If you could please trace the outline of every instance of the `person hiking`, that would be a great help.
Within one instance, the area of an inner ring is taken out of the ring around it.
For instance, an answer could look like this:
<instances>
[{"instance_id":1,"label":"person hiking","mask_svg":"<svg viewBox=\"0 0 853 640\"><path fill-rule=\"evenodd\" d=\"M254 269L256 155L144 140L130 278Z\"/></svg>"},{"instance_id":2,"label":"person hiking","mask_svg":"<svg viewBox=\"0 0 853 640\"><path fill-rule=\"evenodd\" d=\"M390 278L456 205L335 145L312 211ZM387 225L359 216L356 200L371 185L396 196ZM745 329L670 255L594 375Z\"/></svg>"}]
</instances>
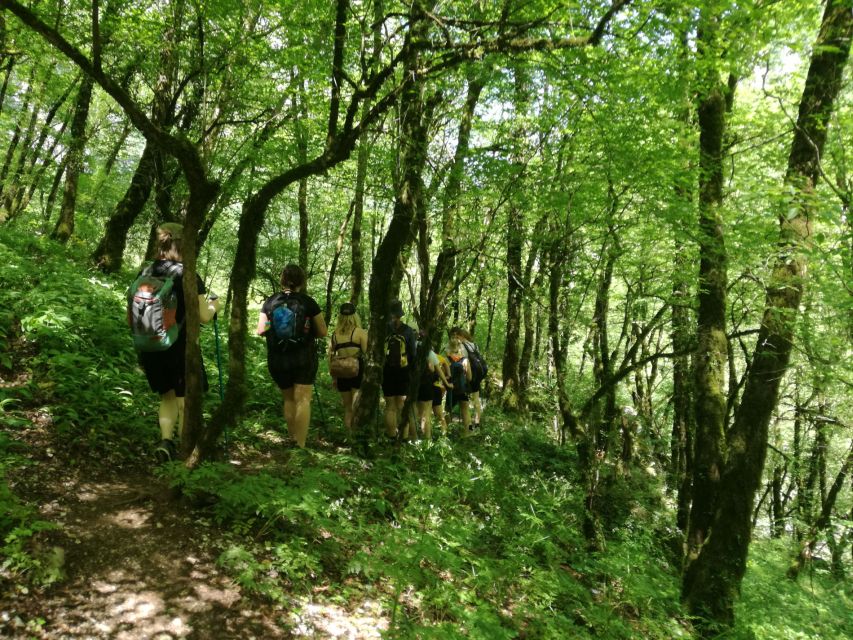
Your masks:
<instances>
[{"instance_id":1,"label":"person hiking","mask_svg":"<svg viewBox=\"0 0 853 640\"><path fill-rule=\"evenodd\" d=\"M383 369L382 388L385 404L384 416L386 428L386 436L396 439L400 415L406 399L409 382L410 365L416 361L416 336L414 330L401 321L404 314L400 300L393 300L389 306L389 317L387 335L385 343L385 356Z\"/></svg>"},{"instance_id":2,"label":"person hiking","mask_svg":"<svg viewBox=\"0 0 853 640\"><path fill-rule=\"evenodd\" d=\"M281 391L284 418L289 434L299 448L304 448L310 422L312 393L318 366L318 358L315 347L315 339L325 337L327 329L320 307L315 299L305 293L306 274L297 264L289 264L283 269L280 280L281 291L271 296L264 302L258 319L257 334L265 337L267 349L267 362L270 375Z\"/></svg>"},{"instance_id":3,"label":"person hiking","mask_svg":"<svg viewBox=\"0 0 853 640\"><path fill-rule=\"evenodd\" d=\"M432 440L431 418L430 413L434 413L442 426L442 433L446 435L447 427L441 407L441 402L444 386L450 384L442 368L439 356L431 348L427 357L426 368L422 374L417 397L416 410L420 431L427 440ZM408 430L415 440L418 436L413 427ZM438 397L438 410L436 413L436 397Z\"/></svg>"},{"instance_id":4,"label":"person hiking","mask_svg":"<svg viewBox=\"0 0 853 640\"><path fill-rule=\"evenodd\" d=\"M162 223L157 229L157 258L141 270L129 292L128 317L134 332L134 340L138 350L139 362L144 371L151 390L160 395L158 418L161 439L155 450L155 455L160 462L167 462L178 457L174 435L181 436L186 386L186 328L184 321L186 314L183 285L182 243L183 227L180 223ZM170 331L163 334L170 336L171 344L168 348L146 347L139 339L151 341L151 337L140 336L139 327L151 321L136 314L144 314L144 307L153 300L151 293L152 288L163 288L164 283L171 282L170 298L174 307L164 313L156 314L164 325L168 323ZM206 296L207 290L201 278L196 275L200 321L208 323L222 307L221 301L213 295ZM209 389L203 362L201 371L204 391Z\"/></svg>"},{"instance_id":5,"label":"person hiking","mask_svg":"<svg viewBox=\"0 0 853 640\"><path fill-rule=\"evenodd\" d=\"M445 390L449 390L452 386L450 379L450 368L448 359L444 354L436 353L436 359L438 363L438 376L434 383L433 393L432 408L433 413L438 420L442 430L442 434L446 437L448 430L448 426L443 407L444 401Z\"/></svg>"},{"instance_id":6,"label":"person hiking","mask_svg":"<svg viewBox=\"0 0 853 640\"><path fill-rule=\"evenodd\" d=\"M472 425L473 429L479 428L483 412L480 394L482 383L487 372L487 368L484 360L470 333L459 327L454 327L449 330L449 338L456 338L459 342L465 357L468 361L471 372L471 378L468 388L468 395L471 408L473 408Z\"/></svg>"},{"instance_id":7,"label":"person hiking","mask_svg":"<svg viewBox=\"0 0 853 640\"><path fill-rule=\"evenodd\" d=\"M471 434L471 421L469 405L469 388L471 381L471 372L469 360L465 348L457 336L453 334L449 341L446 353L450 366L450 386L447 404L451 415L454 405L459 404L463 427L463 438Z\"/></svg>"},{"instance_id":8,"label":"person hiking","mask_svg":"<svg viewBox=\"0 0 853 640\"><path fill-rule=\"evenodd\" d=\"M347 432L351 432L352 426L354 396L361 387L364 367L364 354L367 350L367 332L362 328L360 319L354 304L347 302L341 305L329 347L329 371L332 378L332 383L341 396L344 412L343 422Z\"/></svg>"}]
</instances>

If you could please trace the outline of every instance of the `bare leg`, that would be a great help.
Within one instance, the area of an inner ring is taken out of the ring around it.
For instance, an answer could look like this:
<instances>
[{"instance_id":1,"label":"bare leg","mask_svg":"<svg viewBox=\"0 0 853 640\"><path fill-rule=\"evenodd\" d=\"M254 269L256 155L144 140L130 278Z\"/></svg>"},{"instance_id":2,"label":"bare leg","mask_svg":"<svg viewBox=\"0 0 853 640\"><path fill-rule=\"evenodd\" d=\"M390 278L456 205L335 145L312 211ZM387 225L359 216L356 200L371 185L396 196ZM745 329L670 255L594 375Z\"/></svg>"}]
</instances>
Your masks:
<instances>
[{"instance_id":1,"label":"bare leg","mask_svg":"<svg viewBox=\"0 0 853 640\"><path fill-rule=\"evenodd\" d=\"M460 410L463 426L463 437L467 437L470 433L470 427L471 421L469 405L469 401L460 401Z\"/></svg>"},{"instance_id":2,"label":"bare leg","mask_svg":"<svg viewBox=\"0 0 853 640\"><path fill-rule=\"evenodd\" d=\"M393 396L386 397L385 414L386 435L391 438L396 438L399 421L399 414L405 401L405 396Z\"/></svg>"},{"instance_id":3,"label":"bare leg","mask_svg":"<svg viewBox=\"0 0 853 640\"><path fill-rule=\"evenodd\" d=\"M179 409L177 400L174 389L161 395L158 411L158 419L161 432L161 438L164 440L173 440L175 428L179 417Z\"/></svg>"},{"instance_id":4,"label":"bare leg","mask_svg":"<svg viewBox=\"0 0 853 640\"><path fill-rule=\"evenodd\" d=\"M434 414L438 420L441 427L442 433L445 437L447 434L448 428L442 405L440 404L432 407Z\"/></svg>"},{"instance_id":5,"label":"bare leg","mask_svg":"<svg viewBox=\"0 0 853 640\"><path fill-rule=\"evenodd\" d=\"M311 414L311 405L313 385L308 385L296 384L293 388L293 392L295 403L292 423L288 423L288 429L290 434L294 439L300 448L304 448L307 437Z\"/></svg>"},{"instance_id":6,"label":"bare leg","mask_svg":"<svg viewBox=\"0 0 853 640\"><path fill-rule=\"evenodd\" d=\"M431 400L429 400L424 402L420 400L417 404L417 414L420 431L427 440L431 440L431 417L430 412ZM415 438L417 438L417 431L415 434Z\"/></svg>"},{"instance_id":7,"label":"bare leg","mask_svg":"<svg viewBox=\"0 0 853 640\"><path fill-rule=\"evenodd\" d=\"M344 416L343 421L345 428L348 433L351 433L352 428L353 410L353 391L342 391L340 394L342 401L344 412Z\"/></svg>"},{"instance_id":8,"label":"bare leg","mask_svg":"<svg viewBox=\"0 0 853 640\"><path fill-rule=\"evenodd\" d=\"M482 415L482 407L479 390L478 392L474 392L469 395L474 412L473 420L474 424L478 426L480 424Z\"/></svg>"}]
</instances>

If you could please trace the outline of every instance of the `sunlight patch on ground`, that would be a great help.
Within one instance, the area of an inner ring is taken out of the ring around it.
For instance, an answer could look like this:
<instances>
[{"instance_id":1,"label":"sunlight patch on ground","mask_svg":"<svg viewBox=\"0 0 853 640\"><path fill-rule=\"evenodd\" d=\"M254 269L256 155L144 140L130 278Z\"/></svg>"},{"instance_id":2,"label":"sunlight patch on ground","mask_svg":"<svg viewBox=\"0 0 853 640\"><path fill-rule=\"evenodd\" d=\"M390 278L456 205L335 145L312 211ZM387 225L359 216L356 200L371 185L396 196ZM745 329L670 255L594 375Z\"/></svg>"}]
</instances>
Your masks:
<instances>
[{"instance_id":1,"label":"sunlight patch on ground","mask_svg":"<svg viewBox=\"0 0 853 640\"><path fill-rule=\"evenodd\" d=\"M107 516L107 521L117 526L132 529L140 529L149 526L149 519L151 516L151 512L144 512L137 509L126 509Z\"/></svg>"},{"instance_id":2,"label":"sunlight patch on ground","mask_svg":"<svg viewBox=\"0 0 853 640\"><path fill-rule=\"evenodd\" d=\"M295 637L323 638L370 639L381 639L381 633L388 630L388 619L383 616L381 603L367 599L352 613L338 606L327 604L320 604L302 601L299 611L291 613L290 621L293 625L292 632Z\"/></svg>"}]
</instances>

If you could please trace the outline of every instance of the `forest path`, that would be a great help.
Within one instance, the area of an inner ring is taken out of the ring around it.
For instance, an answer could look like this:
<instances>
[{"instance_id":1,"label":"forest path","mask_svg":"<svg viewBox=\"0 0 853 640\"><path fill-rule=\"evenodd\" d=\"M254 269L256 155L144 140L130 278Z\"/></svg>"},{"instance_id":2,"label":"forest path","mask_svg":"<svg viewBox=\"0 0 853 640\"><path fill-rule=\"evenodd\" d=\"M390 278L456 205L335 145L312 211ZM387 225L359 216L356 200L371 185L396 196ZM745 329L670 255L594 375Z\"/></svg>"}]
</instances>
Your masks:
<instances>
[{"instance_id":1,"label":"forest path","mask_svg":"<svg viewBox=\"0 0 853 640\"><path fill-rule=\"evenodd\" d=\"M339 608L312 604L302 607L299 616L268 600L244 592L215 563L229 539L186 501L171 496L167 484L155 475L153 466L128 465L120 460L72 460L72 453L55 454L40 429L27 432L31 465L9 478L16 494L39 508L41 518L57 524L59 528L36 536L49 555L64 557L59 584L43 590L0 592L0 638L108 638L118 640L185 638L378 638L382 622L373 611L348 612Z\"/></svg>"},{"instance_id":2,"label":"forest path","mask_svg":"<svg viewBox=\"0 0 853 640\"><path fill-rule=\"evenodd\" d=\"M282 608L246 595L215 565L222 543L215 528L193 514L192 508L170 497L167 485L155 477L152 469L97 466L92 462L75 466L57 457L47 446L34 456L34 463L13 481L17 493L40 507L41 518L59 524L59 529L39 535L41 543L52 546L51 557L64 556L61 584L41 592L3 594L0 603L0 635L5 637L88 638L271 638L292 637L280 624L287 615Z\"/></svg>"}]
</instances>

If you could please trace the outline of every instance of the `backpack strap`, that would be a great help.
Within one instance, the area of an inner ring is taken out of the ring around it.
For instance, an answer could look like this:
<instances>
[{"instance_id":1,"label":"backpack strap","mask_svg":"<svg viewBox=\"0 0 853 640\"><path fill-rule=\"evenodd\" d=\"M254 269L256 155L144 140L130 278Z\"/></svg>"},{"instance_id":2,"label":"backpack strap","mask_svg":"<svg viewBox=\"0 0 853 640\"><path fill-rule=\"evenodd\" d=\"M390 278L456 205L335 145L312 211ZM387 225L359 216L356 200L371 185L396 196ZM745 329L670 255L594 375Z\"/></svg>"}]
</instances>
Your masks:
<instances>
[{"instance_id":1,"label":"backpack strap","mask_svg":"<svg viewBox=\"0 0 853 640\"><path fill-rule=\"evenodd\" d=\"M356 329L354 328L351 334L349 341L342 343L337 343L335 334L333 332L332 342L333 340L333 350L335 353L339 349L344 348L357 347L361 352L361 346L359 343L355 343L353 339L354 337L354 333Z\"/></svg>"}]
</instances>

